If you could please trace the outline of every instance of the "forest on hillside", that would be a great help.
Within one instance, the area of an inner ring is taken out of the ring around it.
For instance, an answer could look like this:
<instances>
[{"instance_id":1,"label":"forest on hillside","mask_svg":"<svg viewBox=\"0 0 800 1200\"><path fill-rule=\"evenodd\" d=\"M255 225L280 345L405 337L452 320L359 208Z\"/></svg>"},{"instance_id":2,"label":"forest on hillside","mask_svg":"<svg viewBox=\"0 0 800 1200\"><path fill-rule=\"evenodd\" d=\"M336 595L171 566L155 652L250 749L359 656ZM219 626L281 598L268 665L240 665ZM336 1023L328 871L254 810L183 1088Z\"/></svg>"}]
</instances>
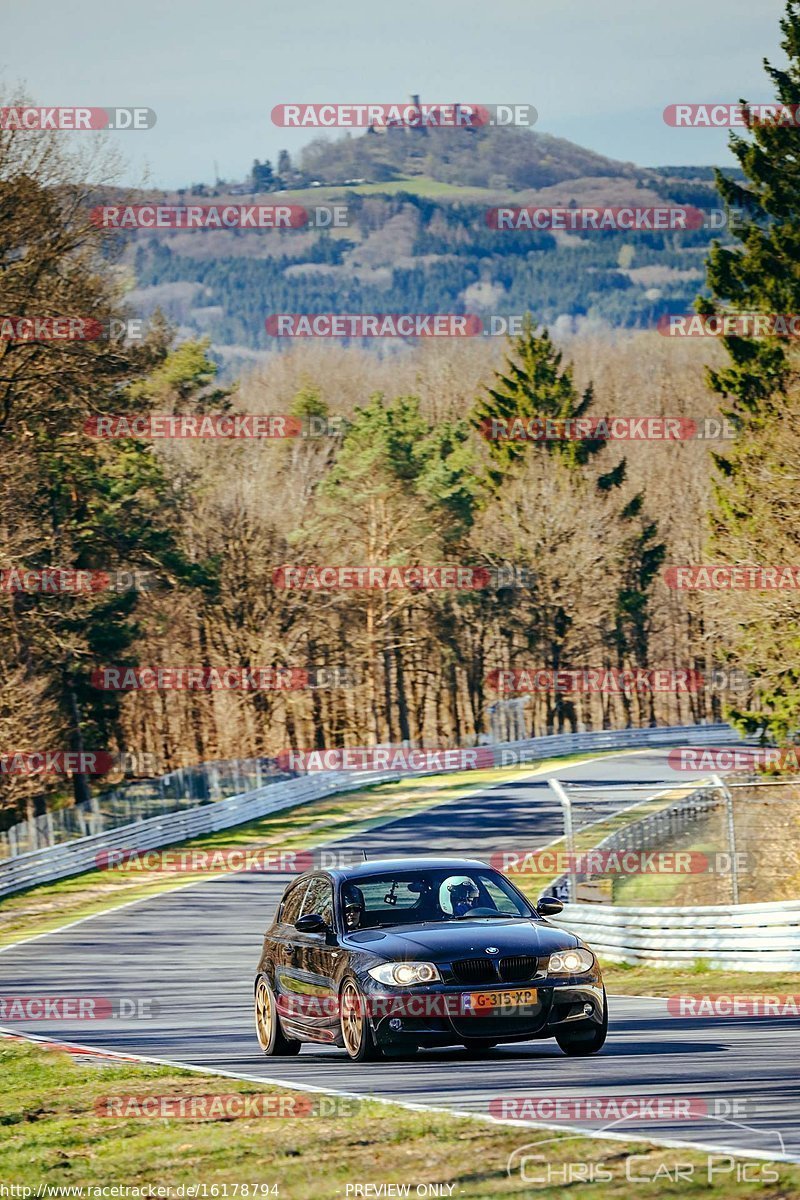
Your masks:
<instances>
[{"instance_id":1,"label":"forest on hillside","mask_svg":"<svg viewBox=\"0 0 800 1200\"><path fill-rule=\"evenodd\" d=\"M285 312L439 312L511 315L531 310L551 329L559 322L566 329L653 328L663 315L688 311L703 283L703 260L720 229L691 229L669 232L576 232L498 231L487 226L487 205L454 198L440 200L401 192L392 196L366 196L345 192L349 223L346 229L263 233L244 230L128 234L125 258L136 284L128 299L139 313L166 312L185 336L209 335L223 360L239 348L262 351L283 348L264 328L267 315ZM722 205L712 185L660 180L641 188L627 187L620 194L604 185L602 203L634 202L641 205L702 205L702 211L721 214ZM545 197L540 203L576 203L573 192Z\"/></svg>"}]
</instances>

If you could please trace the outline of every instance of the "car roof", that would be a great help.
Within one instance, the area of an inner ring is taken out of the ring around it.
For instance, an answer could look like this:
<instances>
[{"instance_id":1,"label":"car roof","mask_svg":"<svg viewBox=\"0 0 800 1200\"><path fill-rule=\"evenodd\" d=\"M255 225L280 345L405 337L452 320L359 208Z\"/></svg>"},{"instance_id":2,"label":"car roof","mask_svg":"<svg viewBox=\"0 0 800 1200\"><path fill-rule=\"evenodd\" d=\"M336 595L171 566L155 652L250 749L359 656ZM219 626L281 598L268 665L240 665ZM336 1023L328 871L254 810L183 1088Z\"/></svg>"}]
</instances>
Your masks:
<instances>
[{"instance_id":1,"label":"car roof","mask_svg":"<svg viewBox=\"0 0 800 1200\"><path fill-rule=\"evenodd\" d=\"M444 869L456 871L480 868L485 870L489 867L485 861L465 858L435 856L427 857L408 857L368 860L350 867L331 869L326 873L340 880L356 878L395 871L416 871L428 869Z\"/></svg>"}]
</instances>

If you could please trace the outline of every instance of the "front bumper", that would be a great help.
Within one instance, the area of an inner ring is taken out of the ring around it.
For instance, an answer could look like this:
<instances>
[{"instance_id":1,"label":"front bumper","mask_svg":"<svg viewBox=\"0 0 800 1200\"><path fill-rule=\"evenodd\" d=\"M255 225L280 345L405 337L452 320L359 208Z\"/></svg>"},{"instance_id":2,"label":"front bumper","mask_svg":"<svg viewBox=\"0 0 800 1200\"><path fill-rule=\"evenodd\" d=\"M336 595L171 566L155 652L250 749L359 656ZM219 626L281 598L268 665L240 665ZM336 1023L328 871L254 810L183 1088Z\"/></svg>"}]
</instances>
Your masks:
<instances>
[{"instance_id":1,"label":"front bumper","mask_svg":"<svg viewBox=\"0 0 800 1200\"><path fill-rule=\"evenodd\" d=\"M600 1026L604 1019L604 995L600 974L588 973L584 977L536 979L527 984L509 985L496 989L441 985L410 990L395 996L379 985L364 988L368 1004L369 1019L377 1042L381 1046L424 1045L444 1045L475 1040L510 1041L552 1037L558 1028L577 1021L590 1021ZM481 991L526 992L532 989L536 991L535 1001L475 1012L463 999Z\"/></svg>"}]
</instances>

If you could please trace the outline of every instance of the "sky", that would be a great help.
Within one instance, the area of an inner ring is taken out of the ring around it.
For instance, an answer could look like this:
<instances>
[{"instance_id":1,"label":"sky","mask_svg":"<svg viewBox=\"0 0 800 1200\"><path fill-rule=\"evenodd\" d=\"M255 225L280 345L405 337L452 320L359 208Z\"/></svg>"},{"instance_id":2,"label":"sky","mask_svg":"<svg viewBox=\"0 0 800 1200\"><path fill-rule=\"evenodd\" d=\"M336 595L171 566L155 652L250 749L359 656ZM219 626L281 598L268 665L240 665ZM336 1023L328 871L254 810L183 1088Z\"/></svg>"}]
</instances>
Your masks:
<instances>
[{"instance_id":1,"label":"sky","mask_svg":"<svg viewBox=\"0 0 800 1200\"><path fill-rule=\"evenodd\" d=\"M7 92L21 82L39 105L148 106L158 114L154 129L108 134L127 162L126 184L140 184L147 170L151 185L170 188L197 182L244 180L254 158L275 160L281 147L297 152L313 135L274 127L269 116L275 104L299 102L397 102L416 92L429 102L529 103L539 111L537 128L606 155L645 166L732 163L725 131L669 128L661 117L666 104L774 99L762 66L764 56L781 63L779 20L784 0L670 0L609 0L600 6L584 0L359 0L292 0L140 0L133 6L101 0L39 0L34 4L0 0L0 77Z\"/></svg>"}]
</instances>

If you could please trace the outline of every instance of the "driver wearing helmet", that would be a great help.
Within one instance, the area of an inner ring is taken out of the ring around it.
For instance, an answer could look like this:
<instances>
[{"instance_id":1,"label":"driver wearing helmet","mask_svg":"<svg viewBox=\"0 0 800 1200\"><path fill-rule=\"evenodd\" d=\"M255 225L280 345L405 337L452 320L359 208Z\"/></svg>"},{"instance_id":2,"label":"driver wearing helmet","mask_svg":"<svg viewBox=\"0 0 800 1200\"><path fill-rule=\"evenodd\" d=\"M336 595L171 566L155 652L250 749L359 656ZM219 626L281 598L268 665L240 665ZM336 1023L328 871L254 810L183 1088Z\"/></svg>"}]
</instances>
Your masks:
<instances>
[{"instance_id":1,"label":"driver wearing helmet","mask_svg":"<svg viewBox=\"0 0 800 1200\"><path fill-rule=\"evenodd\" d=\"M477 906L479 897L479 889L473 880L464 878L448 884L447 888L453 913L457 917L464 916Z\"/></svg>"},{"instance_id":2,"label":"driver wearing helmet","mask_svg":"<svg viewBox=\"0 0 800 1200\"><path fill-rule=\"evenodd\" d=\"M344 921L347 932L356 931L361 925L365 909L365 903L363 893L359 887L349 883L342 891L342 900Z\"/></svg>"}]
</instances>

